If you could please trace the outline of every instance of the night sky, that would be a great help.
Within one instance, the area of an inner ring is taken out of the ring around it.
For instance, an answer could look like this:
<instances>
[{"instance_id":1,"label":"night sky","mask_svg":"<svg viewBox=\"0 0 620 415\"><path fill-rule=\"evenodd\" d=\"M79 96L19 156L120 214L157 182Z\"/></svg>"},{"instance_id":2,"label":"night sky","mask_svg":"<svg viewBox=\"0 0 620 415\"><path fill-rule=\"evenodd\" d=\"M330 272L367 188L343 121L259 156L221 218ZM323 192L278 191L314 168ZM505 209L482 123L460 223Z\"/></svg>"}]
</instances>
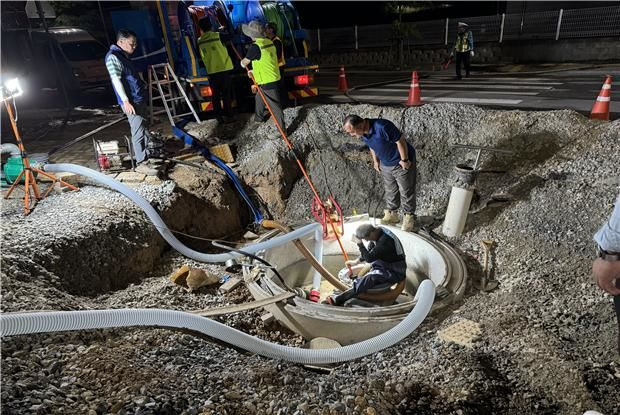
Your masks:
<instances>
[{"instance_id":1,"label":"night sky","mask_svg":"<svg viewBox=\"0 0 620 415\"><path fill-rule=\"evenodd\" d=\"M506 13L522 13L552 10L610 6L617 5L617 1L600 2L596 1L570 1L566 2L556 1L462 1L442 2L418 1L413 3L425 6L425 10L403 17L403 21L414 21L463 17L485 16ZM300 15L302 27L309 29L339 27L356 25L368 25L392 23L398 16L386 12L386 2L378 1L306 1L292 0Z\"/></svg>"}]
</instances>

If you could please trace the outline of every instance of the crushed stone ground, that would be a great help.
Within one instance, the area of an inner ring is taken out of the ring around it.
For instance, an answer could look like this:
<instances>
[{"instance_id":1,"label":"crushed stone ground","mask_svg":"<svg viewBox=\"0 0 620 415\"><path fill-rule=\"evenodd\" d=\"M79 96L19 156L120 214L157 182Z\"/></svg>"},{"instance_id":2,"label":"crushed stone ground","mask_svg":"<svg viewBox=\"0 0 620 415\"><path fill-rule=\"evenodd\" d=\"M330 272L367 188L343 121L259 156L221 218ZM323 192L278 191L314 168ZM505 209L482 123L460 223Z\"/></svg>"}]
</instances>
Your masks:
<instances>
[{"instance_id":1,"label":"crushed stone ground","mask_svg":"<svg viewBox=\"0 0 620 415\"><path fill-rule=\"evenodd\" d=\"M341 132L341 121L347 113L393 120L418 150L418 214L434 216L444 214L455 164L474 161L475 152L450 147L458 143L513 149L511 157L483 154L482 169L504 171L480 175L476 199L464 235L450 241L463 252L471 278L480 277L481 239L495 240L492 268L500 287L486 294L470 288L463 302L429 319L405 341L380 353L334 367L329 373L314 372L293 364L251 356L189 333L160 329L118 329L2 338L2 411L7 413L160 414L496 414L579 414L590 408L609 414L620 414L620 362L616 353L617 329L610 297L601 293L589 278L594 249L592 235L610 214L620 185L620 122L593 122L572 111L529 112L484 110L473 106L434 104L413 108L341 105L309 106L285 110L296 152L302 157L321 194L331 191L347 213L381 203L381 183L371 167L366 148ZM244 287L224 296L211 287L190 294L169 283L168 275L185 262L220 275L227 274L221 266L195 263L164 249L140 267L140 278L128 279L122 289L109 288L93 294L85 287L75 288L70 274L107 266L113 279L119 254L147 248L155 232L141 212L122 196L99 187L84 187L80 193L67 193L46 199L29 218L23 219L15 200L2 203L2 311L154 307L192 310L244 302L252 299ZM283 142L267 139L273 125L245 123L220 129L212 124L203 139L233 144L244 181L259 183L268 198L263 206L274 216L290 222L308 219L311 195L299 174L287 167L278 170L276 160L295 166ZM299 347L304 340L276 324L262 324L260 309L221 318L226 324L270 341ZM463 320L479 323L482 332L471 348L441 340L436 333ZM157 208L165 211L174 197L173 185L166 183L138 189ZM86 236L101 237L101 251L91 248L75 259ZM510 202L486 206L484 201L497 194L510 194ZM288 181L271 190L283 176Z\"/></svg>"}]
</instances>

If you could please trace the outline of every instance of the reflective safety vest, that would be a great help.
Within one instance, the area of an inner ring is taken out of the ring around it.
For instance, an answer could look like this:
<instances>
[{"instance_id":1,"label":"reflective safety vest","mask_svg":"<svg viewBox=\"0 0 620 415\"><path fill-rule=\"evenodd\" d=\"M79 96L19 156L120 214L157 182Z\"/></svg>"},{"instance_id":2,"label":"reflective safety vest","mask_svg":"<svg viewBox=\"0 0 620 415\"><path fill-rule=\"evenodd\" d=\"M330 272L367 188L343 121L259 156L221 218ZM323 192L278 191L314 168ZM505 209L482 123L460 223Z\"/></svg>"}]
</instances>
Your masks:
<instances>
[{"instance_id":1,"label":"reflective safety vest","mask_svg":"<svg viewBox=\"0 0 620 415\"><path fill-rule=\"evenodd\" d=\"M257 84L262 85L281 80L275 46L272 41L266 38L257 38L255 42L260 49L261 55L260 59L252 61L253 74Z\"/></svg>"},{"instance_id":2,"label":"reflective safety vest","mask_svg":"<svg viewBox=\"0 0 620 415\"><path fill-rule=\"evenodd\" d=\"M278 57L278 66L280 67L285 65L284 46L283 42L281 40L278 36L276 36L272 39L271 39L275 46L275 41L278 40L282 46L280 55ZM276 47L276 51L277 53L277 49Z\"/></svg>"},{"instance_id":3,"label":"reflective safety vest","mask_svg":"<svg viewBox=\"0 0 620 415\"><path fill-rule=\"evenodd\" d=\"M202 34L198 40L198 45L201 57L208 74L214 74L220 72L232 70L233 67L231 59L226 48L222 43L220 39L220 33L209 31Z\"/></svg>"},{"instance_id":4,"label":"reflective safety vest","mask_svg":"<svg viewBox=\"0 0 620 415\"><path fill-rule=\"evenodd\" d=\"M469 30L462 33L458 33L455 46L455 52L465 52L469 51L473 49L473 36Z\"/></svg>"}]
</instances>

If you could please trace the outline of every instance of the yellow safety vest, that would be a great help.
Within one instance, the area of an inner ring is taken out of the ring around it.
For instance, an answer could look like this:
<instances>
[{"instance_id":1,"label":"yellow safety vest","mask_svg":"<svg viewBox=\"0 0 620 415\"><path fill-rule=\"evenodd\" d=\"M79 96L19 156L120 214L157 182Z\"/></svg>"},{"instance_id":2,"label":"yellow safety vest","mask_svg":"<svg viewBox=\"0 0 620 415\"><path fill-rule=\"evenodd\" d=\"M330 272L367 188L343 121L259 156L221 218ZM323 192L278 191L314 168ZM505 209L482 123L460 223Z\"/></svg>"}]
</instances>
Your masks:
<instances>
[{"instance_id":1,"label":"yellow safety vest","mask_svg":"<svg viewBox=\"0 0 620 415\"><path fill-rule=\"evenodd\" d=\"M257 38L255 42L260 49L261 55L260 59L252 61L253 74L257 84L262 85L280 80L280 74L275 46L272 41L266 38Z\"/></svg>"},{"instance_id":2,"label":"yellow safety vest","mask_svg":"<svg viewBox=\"0 0 620 415\"><path fill-rule=\"evenodd\" d=\"M279 40L282 46L281 53L278 57L278 66L280 67L285 65L284 46L283 42L281 40L278 36L275 36L272 40L275 46L275 40Z\"/></svg>"},{"instance_id":3,"label":"yellow safety vest","mask_svg":"<svg viewBox=\"0 0 620 415\"><path fill-rule=\"evenodd\" d=\"M470 32L466 31L461 34L459 33L458 32L455 47L456 52L466 52L470 50L469 40Z\"/></svg>"},{"instance_id":4,"label":"yellow safety vest","mask_svg":"<svg viewBox=\"0 0 620 415\"><path fill-rule=\"evenodd\" d=\"M227 50L220 40L220 34L218 33L209 31L200 36L198 40L198 45L202 59L208 74L214 74L220 72L232 70L233 67L232 62Z\"/></svg>"}]
</instances>

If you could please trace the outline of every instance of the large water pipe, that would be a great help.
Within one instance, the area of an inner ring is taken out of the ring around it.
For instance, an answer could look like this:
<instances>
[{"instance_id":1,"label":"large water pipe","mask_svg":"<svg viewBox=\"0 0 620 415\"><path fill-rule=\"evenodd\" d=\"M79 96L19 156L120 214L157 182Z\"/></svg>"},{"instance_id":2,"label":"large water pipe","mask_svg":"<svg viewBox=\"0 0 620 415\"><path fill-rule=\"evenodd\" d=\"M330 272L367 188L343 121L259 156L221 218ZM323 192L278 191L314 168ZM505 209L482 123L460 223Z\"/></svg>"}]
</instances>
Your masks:
<instances>
[{"instance_id":1,"label":"large water pipe","mask_svg":"<svg viewBox=\"0 0 620 415\"><path fill-rule=\"evenodd\" d=\"M88 177L117 191L128 197L142 209L161 235L173 248L186 257L202 262L211 263L222 263L233 258L243 257L242 254L233 252L218 254L209 254L196 251L186 246L177 239L148 201L127 186L101 173L85 167L73 164L48 164L44 166L44 170L52 173L65 172L73 173ZM309 234L314 234L316 255L318 260L321 261L322 255L322 228L320 224L313 223L268 241L244 246L244 251L254 254L260 251L289 242Z\"/></svg>"},{"instance_id":2,"label":"large water pipe","mask_svg":"<svg viewBox=\"0 0 620 415\"><path fill-rule=\"evenodd\" d=\"M0 328L2 336L26 335L40 333L141 326L155 326L187 329L202 333L214 338L266 357L304 364L326 364L343 362L363 357L380 351L401 341L417 328L431 310L435 293L435 287L432 281L426 280L421 283L416 294L417 303L413 310L397 325L389 330L373 338L339 348L316 350L285 346L265 341L210 319L181 311L157 309L128 309L17 313L4 313L0 315Z\"/></svg>"},{"instance_id":3,"label":"large water pipe","mask_svg":"<svg viewBox=\"0 0 620 415\"><path fill-rule=\"evenodd\" d=\"M435 285L431 280L424 280L415 295L417 301L416 306L399 324L384 333L367 340L340 348L319 350L311 350L279 345L262 340L212 320L181 311L156 309L141 309L8 313L0 314L0 336L24 335L37 333L139 326L152 326L182 328L196 331L260 355L305 364L325 364L342 362L359 358L380 351L401 341L418 327L431 310L435 294ZM67 164L49 164L44 167L48 172L70 172L86 176L109 186L125 195L141 207L167 242L180 253L202 262L224 262L228 259L243 255L234 253L224 254L206 254L195 251L182 244L165 225L153 207L133 190L102 174L82 166ZM244 247L245 251L253 253L281 245L313 232L322 250L322 227L318 224L311 224L273 239Z\"/></svg>"}]
</instances>

